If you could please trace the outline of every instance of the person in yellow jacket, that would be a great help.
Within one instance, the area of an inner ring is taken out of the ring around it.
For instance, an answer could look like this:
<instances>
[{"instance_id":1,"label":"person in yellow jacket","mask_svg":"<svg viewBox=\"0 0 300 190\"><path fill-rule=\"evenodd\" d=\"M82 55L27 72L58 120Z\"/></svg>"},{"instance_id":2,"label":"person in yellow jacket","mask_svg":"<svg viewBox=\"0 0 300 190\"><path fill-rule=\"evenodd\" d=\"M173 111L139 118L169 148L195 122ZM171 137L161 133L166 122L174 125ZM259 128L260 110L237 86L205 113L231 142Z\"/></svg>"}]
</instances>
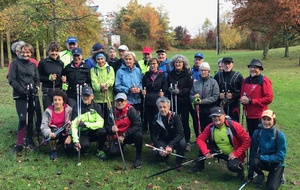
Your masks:
<instances>
[{"instance_id":1,"label":"person in yellow jacket","mask_svg":"<svg viewBox=\"0 0 300 190\"><path fill-rule=\"evenodd\" d=\"M82 97L81 108L80 121L78 118L78 109L76 105L74 108L72 114L72 123L71 127L72 141L74 143L74 147L77 151L81 149L83 151L87 150L90 146L92 142L98 142L98 148L97 157L101 160L106 160L106 155L103 150L104 145L106 140L106 131L104 127L104 121L101 108L99 104L97 104L93 101L94 97L93 91L91 87L84 87L82 90ZM78 131L80 127L80 136L79 138Z\"/></svg>"},{"instance_id":2,"label":"person in yellow jacket","mask_svg":"<svg viewBox=\"0 0 300 190\"><path fill-rule=\"evenodd\" d=\"M143 75L144 74L149 70L149 63L148 63L150 58L152 57L152 50L149 46L145 46L143 50L142 49L143 59L138 62L142 71Z\"/></svg>"},{"instance_id":3,"label":"person in yellow jacket","mask_svg":"<svg viewBox=\"0 0 300 190\"><path fill-rule=\"evenodd\" d=\"M93 58L96 63L95 67L90 69L91 83L92 87L94 91L94 101L100 105L102 109L105 120L108 116L108 109L110 109L107 105L108 102L110 102L110 105L113 105L112 102L114 99L113 91L113 87L115 79L115 76L114 69L106 62L108 57L106 53L104 51L100 51L100 52L94 55Z\"/></svg>"}]
</instances>

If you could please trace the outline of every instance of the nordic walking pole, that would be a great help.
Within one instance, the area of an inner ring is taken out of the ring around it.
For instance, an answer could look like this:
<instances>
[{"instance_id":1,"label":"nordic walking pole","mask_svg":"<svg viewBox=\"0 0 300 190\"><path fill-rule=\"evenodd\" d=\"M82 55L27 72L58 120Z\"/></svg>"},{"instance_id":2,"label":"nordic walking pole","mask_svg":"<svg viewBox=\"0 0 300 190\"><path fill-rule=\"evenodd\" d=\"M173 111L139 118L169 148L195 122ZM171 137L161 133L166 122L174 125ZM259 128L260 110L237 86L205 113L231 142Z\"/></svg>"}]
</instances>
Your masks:
<instances>
[{"instance_id":1,"label":"nordic walking pole","mask_svg":"<svg viewBox=\"0 0 300 190\"><path fill-rule=\"evenodd\" d=\"M171 91L171 108L173 112L174 110L174 106L173 99L173 95ZM172 82L170 85L170 88L173 88Z\"/></svg>"},{"instance_id":2,"label":"nordic walking pole","mask_svg":"<svg viewBox=\"0 0 300 190\"><path fill-rule=\"evenodd\" d=\"M175 113L179 113L177 111L177 94L175 94ZM175 83L175 89L179 88L177 87L178 85L178 81L176 85Z\"/></svg>"},{"instance_id":3,"label":"nordic walking pole","mask_svg":"<svg viewBox=\"0 0 300 190\"><path fill-rule=\"evenodd\" d=\"M82 89L82 85L77 84L77 106L78 116L78 120L80 123L81 109L81 99ZM80 166L81 164L80 158L81 156L81 152L79 148L78 151L78 159L77 166ZM80 140L81 128L79 124L78 126L78 132L79 142L78 142L80 145Z\"/></svg>"},{"instance_id":4,"label":"nordic walking pole","mask_svg":"<svg viewBox=\"0 0 300 190\"><path fill-rule=\"evenodd\" d=\"M230 102L228 98L226 98L227 100L227 115L230 116L229 109L230 111ZM228 89L227 94L230 93L230 89L229 91Z\"/></svg>"},{"instance_id":5,"label":"nordic walking pole","mask_svg":"<svg viewBox=\"0 0 300 190\"><path fill-rule=\"evenodd\" d=\"M35 96L33 86L34 85L30 84L30 90L32 97L33 109L34 113L33 116L36 129L38 144L40 144L39 133L38 127L39 127L41 126L37 126L37 122L36 109Z\"/></svg>"},{"instance_id":6,"label":"nordic walking pole","mask_svg":"<svg viewBox=\"0 0 300 190\"><path fill-rule=\"evenodd\" d=\"M143 118L143 124L145 121L145 99L146 95L143 95L143 116L142 120ZM144 90L146 90L146 87L144 87Z\"/></svg>"},{"instance_id":7,"label":"nordic walking pole","mask_svg":"<svg viewBox=\"0 0 300 190\"><path fill-rule=\"evenodd\" d=\"M200 105L199 104L195 104L195 107L197 115L197 119L198 123L197 122L198 126L198 132L199 134L197 135L201 134L202 131L201 130L200 115Z\"/></svg>"},{"instance_id":8,"label":"nordic walking pole","mask_svg":"<svg viewBox=\"0 0 300 190\"><path fill-rule=\"evenodd\" d=\"M255 173L252 179L249 179L244 183L242 185L238 190L242 190L244 187L252 181L253 181L254 178L257 177L257 174Z\"/></svg>"},{"instance_id":9,"label":"nordic walking pole","mask_svg":"<svg viewBox=\"0 0 300 190\"><path fill-rule=\"evenodd\" d=\"M28 139L27 141L28 135L28 131L27 133L28 128L28 124L29 120L28 122L29 117L28 119L29 115L28 111L29 105L29 93L28 95L30 88L29 84L27 84L27 89L26 102L27 100L26 107L26 117L25 132L25 161L27 161L28 160L27 155L27 151L28 141L27 143Z\"/></svg>"},{"instance_id":10,"label":"nordic walking pole","mask_svg":"<svg viewBox=\"0 0 300 190\"><path fill-rule=\"evenodd\" d=\"M123 169L126 170L126 164L123 152L119 138L117 130L115 133L117 138L118 144L120 151L121 156L123 164Z\"/></svg>"},{"instance_id":11,"label":"nordic walking pole","mask_svg":"<svg viewBox=\"0 0 300 190\"><path fill-rule=\"evenodd\" d=\"M52 90L54 91L55 90L55 86L56 80L54 80L52 81L53 85L52 88L53 86Z\"/></svg>"},{"instance_id":12,"label":"nordic walking pole","mask_svg":"<svg viewBox=\"0 0 300 190\"><path fill-rule=\"evenodd\" d=\"M157 148L149 144L145 144L145 146L154 150L161 152L168 153L164 150L159 148ZM185 159L189 159L187 157L174 153L170 153L170 155L171 155Z\"/></svg>"}]
</instances>

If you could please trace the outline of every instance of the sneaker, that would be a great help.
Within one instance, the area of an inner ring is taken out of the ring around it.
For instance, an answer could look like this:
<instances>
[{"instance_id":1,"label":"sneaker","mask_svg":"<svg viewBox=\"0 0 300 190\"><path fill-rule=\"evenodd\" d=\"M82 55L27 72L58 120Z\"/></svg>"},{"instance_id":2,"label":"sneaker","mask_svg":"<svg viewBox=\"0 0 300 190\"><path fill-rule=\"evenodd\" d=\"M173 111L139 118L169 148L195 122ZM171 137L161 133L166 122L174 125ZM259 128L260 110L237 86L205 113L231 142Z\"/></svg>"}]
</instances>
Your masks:
<instances>
[{"instance_id":1,"label":"sneaker","mask_svg":"<svg viewBox=\"0 0 300 190\"><path fill-rule=\"evenodd\" d=\"M133 165L134 168L137 169L141 168L142 163L141 159L136 159Z\"/></svg>"},{"instance_id":2,"label":"sneaker","mask_svg":"<svg viewBox=\"0 0 300 190\"><path fill-rule=\"evenodd\" d=\"M53 162L54 161L57 159L57 150L51 150L50 153L50 158Z\"/></svg>"},{"instance_id":3,"label":"sneaker","mask_svg":"<svg viewBox=\"0 0 300 190\"><path fill-rule=\"evenodd\" d=\"M237 178L242 181L242 179L243 181L245 177L244 170L245 169L242 169L238 171L237 174Z\"/></svg>"},{"instance_id":4,"label":"sneaker","mask_svg":"<svg viewBox=\"0 0 300 190\"><path fill-rule=\"evenodd\" d=\"M284 185L286 184L286 180L283 172L281 179L281 183L279 184Z\"/></svg>"},{"instance_id":5,"label":"sneaker","mask_svg":"<svg viewBox=\"0 0 300 190\"><path fill-rule=\"evenodd\" d=\"M37 147L34 142L30 142L32 143L28 144L27 148L30 150L33 150Z\"/></svg>"},{"instance_id":6,"label":"sneaker","mask_svg":"<svg viewBox=\"0 0 300 190\"><path fill-rule=\"evenodd\" d=\"M258 175L255 179L254 184L256 187L261 187L259 188L263 187L263 185L265 178L264 174L260 174L262 175Z\"/></svg>"},{"instance_id":7,"label":"sneaker","mask_svg":"<svg viewBox=\"0 0 300 190\"><path fill-rule=\"evenodd\" d=\"M95 155L102 161L103 161L107 159L105 152L103 151L98 150L97 154Z\"/></svg>"},{"instance_id":8,"label":"sneaker","mask_svg":"<svg viewBox=\"0 0 300 190\"><path fill-rule=\"evenodd\" d=\"M192 174L199 172L202 172L200 171L204 170L204 162L200 162L200 161L196 163L193 167L188 170L189 173Z\"/></svg>"},{"instance_id":9,"label":"sneaker","mask_svg":"<svg viewBox=\"0 0 300 190\"><path fill-rule=\"evenodd\" d=\"M13 153L18 154L23 150L23 146L21 145L15 145L13 149Z\"/></svg>"},{"instance_id":10,"label":"sneaker","mask_svg":"<svg viewBox=\"0 0 300 190\"><path fill-rule=\"evenodd\" d=\"M191 151L191 144L190 143L186 143L186 151Z\"/></svg>"}]
</instances>

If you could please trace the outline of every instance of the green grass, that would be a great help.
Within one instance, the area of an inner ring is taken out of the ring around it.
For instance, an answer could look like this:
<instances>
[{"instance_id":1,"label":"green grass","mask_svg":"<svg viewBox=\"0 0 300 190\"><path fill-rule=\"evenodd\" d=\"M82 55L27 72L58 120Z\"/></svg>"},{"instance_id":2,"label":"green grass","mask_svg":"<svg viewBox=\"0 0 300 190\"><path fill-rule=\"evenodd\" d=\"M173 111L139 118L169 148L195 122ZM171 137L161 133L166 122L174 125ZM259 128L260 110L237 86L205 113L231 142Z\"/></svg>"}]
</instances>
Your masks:
<instances>
[{"instance_id":1,"label":"green grass","mask_svg":"<svg viewBox=\"0 0 300 190\"><path fill-rule=\"evenodd\" d=\"M12 91L5 78L7 68L0 70L0 80L1 84L0 99L1 110L0 119L1 128L0 139L0 189L64 189L101 189L202 189L213 190L220 189L225 190L238 189L243 183L235 179L235 174L230 173L226 168L225 162L215 162L215 160L210 160L210 164L206 161L206 168L204 172L193 175L188 174L187 170L190 166L184 168L183 172L172 171L147 179L144 177L174 165L174 156L166 163L153 163L150 150L145 147L143 149L143 163L142 168L137 170L132 168L132 163L134 159L135 149L130 146L125 146L125 157L128 168L124 173L122 170L115 170L116 167L122 167L122 162L121 158L116 158L101 163L95 156L95 145L93 145L90 153L82 156L82 163L80 167L76 166L77 162L77 153L66 156L59 152L59 158L58 162L51 162L48 155L49 147L43 146L39 151L28 152L29 161L24 161L24 151L22 157L17 157L11 154L12 149L16 139L16 134L18 121L12 96ZM298 124L300 120L299 108L300 102L298 98L300 74L298 63L300 47L290 47L290 57L284 58L284 49L274 49L270 50L268 60L263 60L264 69L263 74L271 79L273 84L274 100L270 107L277 114L278 128L284 131L287 138L287 152L285 176L287 180L287 184L279 189L300 189L300 185L294 185L300 182L300 175L298 170L300 159L298 150L300 146ZM217 56L214 51L203 51L206 61L210 63L212 72L217 70L217 60L222 57L228 56L233 57L235 63L234 70L241 72L245 78L248 74L248 70L246 66L252 58L262 58L262 51L230 51L225 54ZM168 52L169 59L176 54L184 54L189 60L192 66L193 56L198 51L187 51L177 52ZM191 152L187 153L186 157L196 158L197 154L197 150L194 145ZM244 189L255 189L251 183ZM149 143L149 137L146 135L144 143ZM139 60L141 58L141 52L136 52ZM61 175L56 175L59 170L63 171ZM192 140L196 139L193 135Z\"/></svg>"}]
</instances>

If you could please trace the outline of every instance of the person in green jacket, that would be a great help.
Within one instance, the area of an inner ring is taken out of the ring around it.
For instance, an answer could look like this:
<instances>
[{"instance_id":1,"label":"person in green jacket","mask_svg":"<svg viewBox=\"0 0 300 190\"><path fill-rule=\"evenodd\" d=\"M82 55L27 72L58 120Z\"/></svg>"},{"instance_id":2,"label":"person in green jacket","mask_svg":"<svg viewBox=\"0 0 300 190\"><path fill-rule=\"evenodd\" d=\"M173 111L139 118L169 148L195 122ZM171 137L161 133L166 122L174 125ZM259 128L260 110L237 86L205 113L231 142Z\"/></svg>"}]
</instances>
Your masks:
<instances>
[{"instance_id":1,"label":"person in green jacket","mask_svg":"<svg viewBox=\"0 0 300 190\"><path fill-rule=\"evenodd\" d=\"M102 109L105 120L108 116L108 109L110 109L107 105L108 102L110 102L110 105L113 105L112 102L114 99L113 91L113 87L115 79L115 76L114 69L106 62L108 57L106 53L103 51L99 52L93 56L93 60L98 64L94 66L96 67L90 69L91 83L92 87L94 91L94 101L100 105Z\"/></svg>"},{"instance_id":2,"label":"person in green jacket","mask_svg":"<svg viewBox=\"0 0 300 190\"><path fill-rule=\"evenodd\" d=\"M73 59L72 51L73 49L78 47L78 41L76 37L72 36L70 36L66 41L66 45L67 49L60 52L59 54L60 60L64 62L64 68L67 64L71 63L71 62Z\"/></svg>"},{"instance_id":3,"label":"person in green jacket","mask_svg":"<svg viewBox=\"0 0 300 190\"><path fill-rule=\"evenodd\" d=\"M72 114L72 123L71 127L72 141L74 143L74 147L78 152L80 149L83 151L87 150L90 146L92 142L97 142L98 148L97 157L101 160L105 160L106 156L103 150L104 145L106 140L106 130L104 126L104 121L101 108L99 104L97 104L93 101L94 97L93 90L91 87L84 87L82 90L82 97L81 108L80 121L78 118L78 109L76 105L74 108ZM78 130L80 127L80 137L78 131Z\"/></svg>"},{"instance_id":4,"label":"person in green jacket","mask_svg":"<svg viewBox=\"0 0 300 190\"><path fill-rule=\"evenodd\" d=\"M149 66L148 62L149 60L152 56L152 50L149 46L145 46L143 50L142 49L143 59L138 62L140 66L142 73L144 74L149 70Z\"/></svg>"}]
</instances>

